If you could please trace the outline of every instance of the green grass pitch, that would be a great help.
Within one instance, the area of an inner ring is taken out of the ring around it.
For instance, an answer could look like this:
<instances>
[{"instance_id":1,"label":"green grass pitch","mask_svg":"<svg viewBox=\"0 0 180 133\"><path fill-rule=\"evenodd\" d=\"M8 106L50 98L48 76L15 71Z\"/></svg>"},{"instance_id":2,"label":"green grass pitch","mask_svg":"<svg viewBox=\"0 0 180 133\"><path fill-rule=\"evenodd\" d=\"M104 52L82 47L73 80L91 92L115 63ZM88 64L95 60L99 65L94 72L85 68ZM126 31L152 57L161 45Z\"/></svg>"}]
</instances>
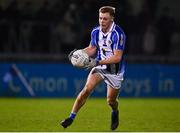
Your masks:
<instances>
[{"instance_id":1,"label":"green grass pitch","mask_svg":"<svg viewBox=\"0 0 180 133\"><path fill-rule=\"evenodd\" d=\"M67 129L63 129L59 124L60 121L68 116L71 110L71 108L75 99L74 98L68 99L59 98L55 99L27 98L0 98L0 132L10 131L14 131L19 132L19 131L26 132L26 131L33 132L37 131L40 132L72 132L70 131L77 132L82 131L103 132L110 131L110 115L111 111L106 102L106 98L89 98L87 102L80 111L77 116L73 124ZM120 98L119 102L120 104L119 108L120 110L120 125L116 131L120 131L127 132L125 131L152 132L150 131L157 132L180 132L180 99L157 99L146 98L142 99L138 98Z\"/></svg>"}]
</instances>

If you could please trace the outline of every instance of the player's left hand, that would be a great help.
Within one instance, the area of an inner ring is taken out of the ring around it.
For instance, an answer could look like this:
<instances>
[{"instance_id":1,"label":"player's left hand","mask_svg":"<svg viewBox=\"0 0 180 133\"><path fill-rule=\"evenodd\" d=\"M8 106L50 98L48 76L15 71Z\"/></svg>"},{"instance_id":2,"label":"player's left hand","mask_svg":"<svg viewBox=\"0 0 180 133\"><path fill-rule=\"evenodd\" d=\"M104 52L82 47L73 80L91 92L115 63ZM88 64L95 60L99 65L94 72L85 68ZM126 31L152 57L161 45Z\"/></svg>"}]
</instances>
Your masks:
<instances>
[{"instance_id":1,"label":"player's left hand","mask_svg":"<svg viewBox=\"0 0 180 133\"><path fill-rule=\"evenodd\" d=\"M98 65L100 63L98 61L92 58L89 58L89 62L85 65L85 68L88 70Z\"/></svg>"}]
</instances>

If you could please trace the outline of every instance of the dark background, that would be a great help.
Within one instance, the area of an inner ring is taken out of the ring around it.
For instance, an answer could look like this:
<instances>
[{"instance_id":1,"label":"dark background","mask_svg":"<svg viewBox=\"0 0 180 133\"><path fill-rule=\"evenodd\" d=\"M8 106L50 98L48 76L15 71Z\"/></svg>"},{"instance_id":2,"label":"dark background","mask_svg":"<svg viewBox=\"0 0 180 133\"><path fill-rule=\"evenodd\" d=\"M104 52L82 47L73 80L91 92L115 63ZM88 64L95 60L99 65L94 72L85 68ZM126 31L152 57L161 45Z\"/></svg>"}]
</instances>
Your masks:
<instances>
[{"instance_id":1,"label":"dark background","mask_svg":"<svg viewBox=\"0 0 180 133\"><path fill-rule=\"evenodd\" d=\"M123 28L127 36L127 40L125 53L127 57L128 61L133 61L173 63L179 63L180 47L180 33L179 29L180 25L180 19L179 10L180 0L113 0L109 1L99 0L0 0L0 55L1 61L3 60L7 61L12 59L15 60L21 59L30 60L38 59L42 60L45 59L62 61L63 60L67 61L67 54L75 48L83 48L89 45L90 38L90 34L93 27L98 25L98 10L101 6L108 5L116 7L116 15L115 22Z\"/></svg>"}]
</instances>

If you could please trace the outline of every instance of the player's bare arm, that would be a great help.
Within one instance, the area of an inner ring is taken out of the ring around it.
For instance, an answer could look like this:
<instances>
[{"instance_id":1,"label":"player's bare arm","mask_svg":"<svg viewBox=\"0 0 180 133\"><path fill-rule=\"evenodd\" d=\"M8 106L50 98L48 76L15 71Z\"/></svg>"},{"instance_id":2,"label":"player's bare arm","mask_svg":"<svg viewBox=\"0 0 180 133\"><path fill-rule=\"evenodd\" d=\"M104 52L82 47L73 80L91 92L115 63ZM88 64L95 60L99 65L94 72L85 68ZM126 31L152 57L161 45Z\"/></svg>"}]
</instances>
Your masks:
<instances>
[{"instance_id":1,"label":"player's bare arm","mask_svg":"<svg viewBox=\"0 0 180 133\"><path fill-rule=\"evenodd\" d=\"M89 46L83 49L91 58L96 52L96 49L98 48L94 47L90 44Z\"/></svg>"}]
</instances>

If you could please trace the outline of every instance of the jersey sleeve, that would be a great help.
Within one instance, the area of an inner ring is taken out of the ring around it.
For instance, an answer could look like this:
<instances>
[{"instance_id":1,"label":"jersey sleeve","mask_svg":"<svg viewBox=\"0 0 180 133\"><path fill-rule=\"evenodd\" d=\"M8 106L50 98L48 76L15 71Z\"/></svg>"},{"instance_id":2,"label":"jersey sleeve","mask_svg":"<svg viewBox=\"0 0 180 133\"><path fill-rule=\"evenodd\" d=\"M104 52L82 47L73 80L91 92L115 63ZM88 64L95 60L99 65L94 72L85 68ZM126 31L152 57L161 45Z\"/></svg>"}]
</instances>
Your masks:
<instances>
[{"instance_id":1,"label":"jersey sleeve","mask_svg":"<svg viewBox=\"0 0 180 133\"><path fill-rule=\"evenodd\" d=\"M114 42L113 48L114 50L119 49L120 50L124 50L125 46L126 37L124 33L120 31L115 31L113 37L113 44Z\"/></svg>"},{"instance_id":2,"label":"jersey sleeve","mask_svg":"<svg viewBox=\"0 0 180 133\"><path fill-rule=\"evenodd\" d=\"M95 30L93 29L91 33L91 38L90 45L92 45L94 47L98 46L97 45L97 30Z\"/></svg>"}]
</instances>

